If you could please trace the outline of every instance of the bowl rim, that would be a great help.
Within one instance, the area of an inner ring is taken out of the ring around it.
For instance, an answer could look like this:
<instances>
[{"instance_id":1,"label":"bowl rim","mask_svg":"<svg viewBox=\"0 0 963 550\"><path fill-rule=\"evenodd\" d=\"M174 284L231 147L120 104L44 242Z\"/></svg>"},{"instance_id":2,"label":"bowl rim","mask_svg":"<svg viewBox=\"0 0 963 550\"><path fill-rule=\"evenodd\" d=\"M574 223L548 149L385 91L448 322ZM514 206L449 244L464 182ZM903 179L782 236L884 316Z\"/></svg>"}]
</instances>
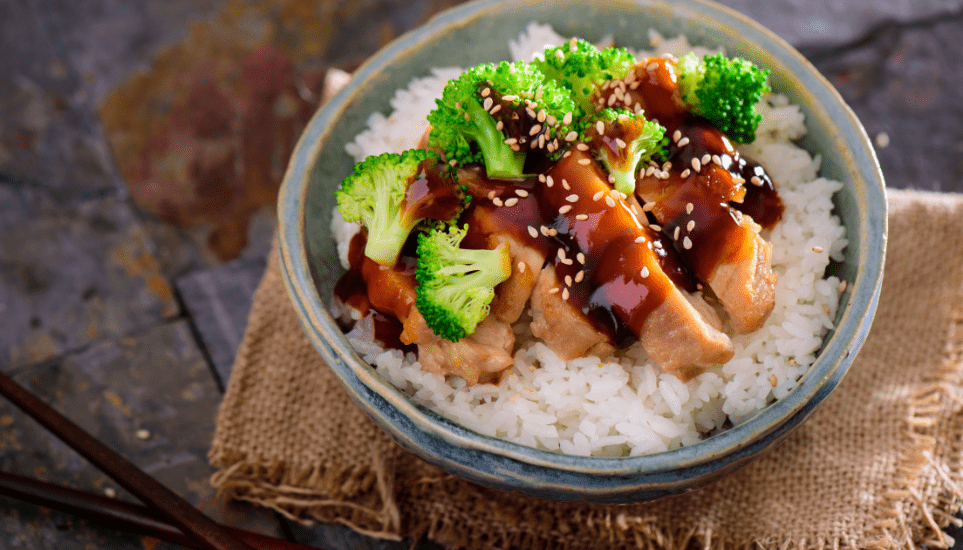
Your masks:
<instances>
[{"instance_id":1,"label":"bowl rim","mask_svg":"<svg viewBox=\"0 0 963 550\"><path fill-rule=\"evenodd\" d=\"M780 427L807 407L817 407L841 381L866 337L876 309L883 272L887 235L887 208L882 172L865 129L837 91L797 50L763 26L733 9L705 0L614 1L614 5L650 6L656 4L687 11L726 34L726 26L738 34L759 33L751 42L765 50L794 76L804 75L813 80L808 92L825 100L813 114L826 128L847 127L856 131L855 140L840 133L841 153L856 185L856 202L865 216L859 216L860 241L858 250L847 249L847 255L856 253L857 278L849 283L848 303L817 358L798 386L784 397L770 404L746 422L694 444L663 452L632 457L585 457L538 449L480 434L426 408L393 386L357 355L333 321L316 289L308 260L304 220L309 179L317 158L336 121L352 103L353 96L399 56L424 47L452 26L464 26L504 8L538 4L538 0L476 0L437 14L426 23L389 43L358 68L349 83L315 113L296 145L279 191L278 208L278 237L283 279L303 329L360 407L383 426L393 428L388 414L360 396L352 386L356 381L384 398L396 411L411 420L417 428L456 447L486 452L527 464L578 473L635 476L701 466L718 459L733 456Z\"/></svg>"}]
</instances>

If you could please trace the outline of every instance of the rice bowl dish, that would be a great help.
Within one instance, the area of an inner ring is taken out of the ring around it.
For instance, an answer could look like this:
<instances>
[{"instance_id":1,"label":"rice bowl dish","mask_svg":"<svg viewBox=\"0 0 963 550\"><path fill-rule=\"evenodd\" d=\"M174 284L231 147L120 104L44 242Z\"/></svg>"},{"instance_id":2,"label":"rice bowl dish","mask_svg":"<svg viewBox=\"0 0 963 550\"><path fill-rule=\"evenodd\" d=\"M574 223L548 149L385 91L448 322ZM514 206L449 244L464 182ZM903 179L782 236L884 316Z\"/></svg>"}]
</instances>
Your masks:
<instances>
[{"instance_id":1,"label":"rice bowl dish","mask_svg":"<svg viewBox=\"0 0 963 550\"><path fill-rule=\"evenodd\" d=\"M748 334L732 334L734 358L685 382L655 366L643 347L635 345L604 359L589 356L563 362L550 348L533 336L527 322L516 325L514 363L500 382L470 385L461 379L423 371L414 354L385 348L375 341L371 318L361 319L346 336L359 354L390 382L422 404L479 433L533 447L572 455L616 457L654 453L692 444L729 427L740 424L792 390L815 360L826 333L832 329L844 282L833 276L822 278L829 262L844 260L845 230L833 211L832 196L843 184L818 177L820 159L791 143L806 134L802 113L782 96L772 94L759 105L763 119L753 143L739 148L765 166L776 183L785 208L781 219L765 237L773 244L772 271L778 275L772 311L762 328ZM371 155L414 148L427 127L426 117L445 84L460 73L461 69L434 69L430 77L415 79L406 90L397 91L390 116L373 114L368 129L345 148L358 161ZM548 44L559 44L568 39L534 23L511 47L515 59L528 60ZM651 56L670 54L680 57L693 49L683 37L667 40L653 34ZM335 215L331 226L346 268L348 244L358 228ZM352 313L337 302L332 305L333 317L351 317Z\"/></svg>"}]
</instances>

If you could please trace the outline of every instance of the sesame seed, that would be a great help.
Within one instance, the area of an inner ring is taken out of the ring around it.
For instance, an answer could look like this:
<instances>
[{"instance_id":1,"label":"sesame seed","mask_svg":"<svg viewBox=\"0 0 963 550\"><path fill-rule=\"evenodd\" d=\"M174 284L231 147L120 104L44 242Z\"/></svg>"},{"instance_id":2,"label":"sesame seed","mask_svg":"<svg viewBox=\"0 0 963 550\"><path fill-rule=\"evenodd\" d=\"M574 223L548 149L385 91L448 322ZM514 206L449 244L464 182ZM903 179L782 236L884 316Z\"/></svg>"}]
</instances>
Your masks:
<instances>
[{"instance_id":1,"label":"sesame seed","mask_svg":"<svg viewBox=\"0 0 963 550\"><path fill-rule=\"evenodd\" d=\"M677 226L674 230L673 234L673 238L674 240L678 240L680 235L681 228Z\"/></svg>"},{"instance_id":2,"label":"sesame seed","mask_svg":"<svg viewBox=\"0 0 963 550\"><path fill-rule=\"evenodd\" d=\"M678 141L678 145L679 147L683 147L689 144L690 140L688 137L684 137Z\"/></svg>"},{"instance_id":3,"label":"sesame seed","mask_svg":"<svg viewBox=\"0 0 963 550\"><path fill-rule=\"evenodd\" d=\"M691 202L690 202L686 204L686 212L687 214L691 214L693 212L694 208L694 204Z\"/></svg>"},{"instance_id":4,"label":"sesame seed","mask_svg":"<svg viewBox=\"0 0 963 550\"><path fill-rule=\"evenodd\" d=\"M508 145L518 144L516 143L518 142L517 138L511 137L513 138L508 138L504 140L504 143Z\"/></svg>"},{"instance_id":5,"label":"sesame seed","mask_svg":"<svg viewBox=\"0 0 963 550\"><path fill-rule=\"evenodd\" d=\"M488 193L487 198L490 200L494 199L496 195L496 192L493 190Z\"/></svg>"},{"instance_id":6,"label":"sesame seed","mask_svg":"<svg viewBox=\"0 0 963 550\"><path fill-rule=\"evenodd\" d=\"M562 158L566 158L571 155L571 150L567 151L563 154Z\"/></svg>"},{"instance_id":7,"label":"sesame seed","mask_svg":"<svg viewBox=\"0 0 963 550\"><path fill-rule=\"evenodd\" d=\"M639 236L633 241L636 243L644 243L646 240L644 236Z\"/></svg>"},{"instance_id":8,"label":"sesame seed","mask_svg":"<svg viewBox=\"0 0 963 550\"><path fill-rule=\"evenodd\" d=\"M541 233L545 236L550 236L550 232L548 228L546 226L542 225L540 228Z\"/></svg>"},{"instance_id":9,"label":"sesame seed","mask_svg":"<svg viewBox=\"0 0 963 550\"><path fill-rule=\"evenodd\" d=\"M538 176L538 180L543 183L546 181L546 176L543 174L539 174Z\"/></svg>"},{"instance_id":10,"label":"sesame seed","mask_svg":"<svg viewBox=\"0 0 963 550\"><path fill-rule=\"evenodd\" d=\"M623 122L628 120L629 116L625 113L621 113L617 116L618 120ZM617 90L617 94L623 96L624 98L624 90L619 89L621 90ZM621 96L620 99L622 99Z\"/></svg>"},{"instance_id":11,"label":"sesame seed","mask_svg":"<svg viewBox=\"0 0 963 550\"><path fill-rule=\"evenodd\" d=\"M569 297L569 292L567 288L566 288L562 290L562 299L567 301Z\"/></svg>"},{"instance_id":12,"label":"sesame seed","mask_svg":"<svg viewBox=\"0 0 963 550\"><path fill-rule=\"evenodd\" d=\"M520 151L520 147L516 144L510 146L511 149L516 152Z\"/></svg>"},{"instance_id":13,"label":"sesame seed","mask_svg":"<svg viewBox=\"0 0 963 550\"><path fill-rule=\"evenodd\" d=\"M449 161L448 164L453 167L457 165L457 162L453 159Z\"/></svg>"},{"instance_id":14,"label":"sesame seed","mask_svg":"<svg viewBox=\"0 0 963 550\"><path fill-rule=\"evenodd\" d=\"M502 98L503 101L514 101L518 100L518 96L516 95L503 95Z\"/></svg>"},{"instance_id":15,"label":"sesame seed","mask_svg":"<svg viewBox=\"0 0 963 550\"><path fill-rule=\"evenodd\" d=\"M512 197L504 201L505 206L510 207L511 207L517 204L519 200L517 197Z\"/></svg>"},{"instance_id":16,"label":"sesame seed","mask_svg":"<svg viewBox=\"0 0 963 550\"><path fill-rule=\"evenodd\" d=\"M575 216L577 220L582 221L584 221L588 219L590 217L586 214L582 213Z\"/></svg>"},{"instance_id":17,"label":"sesame seed","mask_svg":"<svg viewBox=\"0 0 963 550\"><path fill-rule=\"evenodd\" d=\"M712 155L711 159L713 163L718 164L716 165L722 166L722 162L720 157L717 155Z\"/></svg>"},{"instance_id":18,"label":"sesame seed","mask_svg":"<svg viewBox=\"0 0 963 550\"><path fill-rule=\"evenodd\" d=\"M823 308L824 310L827 315L830 315L831 313L830 308L826 305L824 303Z\"/></svg>"},{"instance_id":19,"label":"sesame seed","mask_svg":"<svg viewBox=\"0 0 963 550\"><path fill-rule=\"evenodd\" d=\"M569 184L568 183L564 177L562 180L562 186L565 190L569 190L571 189Z\"/></svg>"},{"instance_id":20,"label":"sesame seed","mask_svg":"<svg viewBox=\"0 0 963 550\"><path fill-rule=\"evenodd\" d=\"M604 134L604 125L602 121L601 120L596 122L596 129L599 134Z\"/></svg>"},{"instance_id":21,"label":"sesame seed","mask_svg":"<svg viewBox=\"0 0 963 550\"><path fill-rule=\"evenodd\" d=\"M577 160L578 164L585 166L589 165L591 162L591 160L589 159L584 158Z\"/></svg>"},{"instance_id":22,"label":"sesame seed","mask_svg":"<svg viewBox=\"0 0 963 550\"><path fill-rule=\"evenodd\" d=\"M613 94L608 97L607 106L611 107L618 100L617 96Z\"/></svg>"},{"instance_id":23,"label":"sesame seed","mask_svg":"<svg viewBox=\"0 0 963 550\"><path fill-rule=\"evenodd\" d=\"M504 122L499 120L496 124L496 129L500 131L503 130L504 126Z\"/></svg>"},{"instance_id":24,"label":"sesame seed","mask_svg":"<svg viewBox=\"0 0 963 550\"><path fill-rule=\"evenodd\" d=\"M567 112L564 116L562 120L563 124L566 125L570 124L572 122L573 116L572 112Z\"/></svg>"},{"instance_id":25,"label":"sesame seed","mask_svg":"<svg viewBox=\"0 0 963 550\"><path fill-rule=\"evenodd\" d=\"M691 232L694 228L695 226L695 222L694 220L690 220L687 224L686 227L687 231Z\"/></svg>"},{"instance_id":26,"label":"sesame seed","mask_svg":"<svg viewBox=\"0 0 963 550\"><path fill-rule=\"evenodd\" d=\"M611 207L615 207L616 204L614 200L611 196L606 196L605 198L605 202L607 206Z\"/></svg>"},{"instance_id":27,"label":"sesame seed","mask_svg":"<svg viewBox=\"0 0 963 550\"><path fill-rule=\"evenodd\" d=\"M604 195L604 191L600 190L595 193L592 198L593 201L597 201L601 199Z\"/></svg>"},{"instance_id":28,"label":"sesame seed","mask_svg":"<svg viewBox=\"0 0 963 550\"><path fill-rule=\"evenodd\" d=\"M812 251L817 253L821 253L825 250L822 247L818 246L813 246L812 249Z\"/></svg>"},{"instance_id":29,"label":"sesame seed","mask_svg":"<svg viewBox=\"0 0 963 550\"><path fill-rule=\"evenodd\" d=\"M580 151L587 151L589 148L589 146L583 143L578 143L577 145L576 143L576 148ZM572 133L568 134L571 135L571 134ZM568 137L567 135L566 138Z\"/></svg>"},{"instance_id":30,"label":"sesame seed","mask_svg":"<svg viewBox=\"0 0 963 550\"><path fill-rule=\"evenodd\" d=\"M144 429L139 429L135 432L135 435L138 439L142 440L146 440L150 438L151 434L148 430Z\"/></svg>"},{"instance_id":31,"label":"sesame seed","mask_svg":"<svg viewBox=\"0 0 963 550\"><path fill-rule=\"evenodd\" d=\"M551 175L547 175L545 180L546 186L550 188L554 185L554 181Z\"/></svg>"},{"instance_id":32,"label":"sesame seed","mask_svg":"<svg viewBox=\"0 0 963 550\"><path fill-rule=\"evenodd\" d=\"M778 383L777 378L775 374L772 374L770 378L770 382L772 387L776 387Z\"/></svg>"},{"instance_id":33,"label":"sesame seed","mask_svg":"<svg viewBox=\"0 0 963 550\"><path fill-rule=\"evenodd\" d=\"M697 283L696 286L697 290L702 291L703 289L703 285L701 283Z\"/></svg>"},{"instance_id":34,"label":"sesame seed","mask_svg":"<svg viewBox=\"0 0 963 550\"><path fill-rule=\"evenodd\" d=\"M549 290L549 294L554 294L558 292L559 292L560 289L557 287L555 287Z\"/></svg>"},{"instance_id":35,"label":"sesame seed","mask_svg":"<svg viewBox=\"0 0 963 550\"><path fill-rule=\"evenodd\" d=\"M657 69L659 65L658 62L654 61L649 63L646 67L646 71L653 71Z\"/></svg>"},{"instance_id":36,"label":"sesame seed","mask_svg":"<svg viewBox=\"0 0 963 550\"><path fill-rule=\"evenodd\" d=\"M538 232L534 227L530 226L528 226L528 231L531 236L531 237L536 238L538 237Z\"/></svg>"},{"instance_id":37,"label":"sesame seed","mask_svg":"<svg viewBox=\"0 0 963 550\"><path fill-rule=\"evenodd\" d=\"M571 286L573 281L571 276L569 275L565 275L564 280L566 285L570 287Z\"/></svg>"},{"instance_id":38,"label":"sesame seed","mask_svg":"<svg viewBox=\"0 0 963 550\"><path fill-rule=\"evenodd\" d=\"M471 119L468 113L466 113L468 112L464 113L464 118L466 122L470 122Z\"/></svg>"},{"instance_id":39,"label":"sesame seed","mask_svg":"<svg viewBox=\"0 0 963 550\"><path fill-rule=\"evenodd\" d=\"M482 97L486 97L486 98L490 95L491 91L491 89L487 87L483 89L481 93Z\"/></svg>"},{"instance_id":40,"label":"sesame seed","mask_svg":"<svg viewBox=\"0 0 963 550\"><path fill-rule=\"evenodd\" d=\"M529 196L529 192L523 189L516 189L515 192L517 196L524 198Z\"/></svg>"},{"instance_id":41,"label":"sesame seed","mask_svg":"<svg viewBox=\"0 0 963 550\"><path fill-rule=\"evenodd\" d=\"M583 253L579 252L576 256L577 261L582 264L584 265L585 263L585 257Z\"/></svg>"},{"instance_id":42,"label":"sesame seed","mask_svg":"<svg viewBox=\"0 0 963 550\"><path fill-rule=\"evenodd\" d=\"M688 169L686 169L680 174L682 178L687 178L691 173L692 172Z\"/></svg>"},{"instance_id":43,"label":"sesame seed","mask_svg":"<svg viewBox=\"0 0 963 550\"><path fill-rule=\"evenodd\" d=\"M629 89L632 90L634 90L638 88L641 83L640 81L634 81L629 85Z\"/></svg>"},{"instance_id":44,"label":"sesame seed","mask_svg":"<svg viewBox=\"0 0 963 550\"><path fill-rule=\"evenodd\" d=\"M672 162L670 161L668 161L663 164L662 169L664 171L668 171L670 170L672 166Z\"/></svg>"},{"instance_id":45,"label":"sesame seed","mask_svg":"<svg viewBox=\"0 0 963 550\"><path fill-rule=\"evenodd\" d=\"M564 59L564 55L561 50L556 50L554 55L560 59Z\"/></svg>"},{"instance_id":46,"label":"sesame seed","mask_svg":"<svg viewBox=\"0 0 963 550\"><path fill-rule=\"evenodd\" d=\"M640 273L641 277L646 278L649 276L649 272L648 268L644 266L641 270Z\"/></svg>"},{"instance_id":47,"label":"sesame seed","mask_svg":"<svg viewBox=\"0 0 963 550\"><path fill-rule=\"evenodd\" d=\"M695 172L699 172L701 169L701 163L699 159L697 158L693 158L691 162L692 168Z\"/></svg>"},{"instance_id":48,"label":"sesame seed","mask_svg":"<svg viewBox=\"0 0 963 550\"><path fill-rule=\"evenodd\" d=\"M672 137L673 142L677 142L680 140L682 136L681 131L677 129L673 134Z\"/></svg>"},{"instance_id":49,"label":"sesame seed","mask_svg":"<svg viewBox=\"0 0 963 550\"><path fill-rule=\"evenodd\" d=\"M545 144L545 134L540 134L538 140L538 147L540 148L544 148Z\"/></svg>"},{"instance_id":50,"label":"sesame seed","mask_svg":"<svg viewBox=\"0 0 963 550\"><path fill-rule=\"evenodd\" d=\"M563 205L563 206L559 208L559 214L565 214L571 210L573 206L569 205Z\"/></svg>"},{"instance_id":51,"label":"sesame seed","mask_svg":"<svg viewBox=\"0 0 963 550\"><path fill-rule=\"evenodd\" d=\"M566 253L564 248L559 248L557 252L557 257L560 259L565 259L566 257Z\"/></svg>"},{"instance_id":52,"label":"sesame seed","mask_svg":"<svg viewBox=\"0 0 963 550\"><path fill-rule=\"evenodd\" d=\"M655 202L650 202L645 204L641 207L643 212L648 212L653 210L655 206Z\"/></svg>"},{"instance_id":53,"label":"sesame seed","mask_svg":"<svg viewBox=\"0 0 963 550\"><path fill-rule=\"evenodd\" d=\"M688 250L692 248L692 243L691 239L687 236L683 238L683 247Z\"/></svg>"},{"instance_id":54,"label":"sesame seed","mask_svg":"<svg viewBox=\"0 0 963 550\"><path fill-rule=\"evenodd\" d=\"M534 135L541 131L542 127L542 125L540 124L536 124L531 127L529 134L530 136Z\"/></svg>"},{"instance_id":55,"label":"sesame seed","mask_svg":"<svg viewBox=\"0 0 963 550\"><path fill-rule=\"evenodd\" d=\"M499 104L497 105L496 105L488 112L492 115L496 114L497 112L501 110L502 106L503 105Z\"/></svg>"},{"instance_id":56,"label":"sesame seed","mask_svg":"<svg viewBox=\"0 0 963 550\"><path fill-rule=\"evenodd\" d=\"M619 148L625 148L626 146L626 142L620 138L616 138L616 144L617 144Z\"/></svg>"},{"instance_id":57,"label":"sesame seed","mask_svg":"<svg viewBox=\"0 0 963 550\"><path fill-rule=\"evenodd\" d=\"M736 175L734 176L733 177L733 183L737 185L742 185L746 183L746 180L740 176Z\"/></svg>"},{"instance_id":58,"label":"sesame seed","mask_svg":"<svg viewBox=\"0 0 963 550\"><path fill-rule=\"evenodd\" d=\"M527 108L526 111L530 118L534 119L537 116L535 112L532 108Z\"/></svg>"},{"instance_id":59,"label":"sesame seed","mask_svg":"<svg viewBox=\"0 0 963 550\"><path fill-rule=\"evenodd\" d=\"M656 224L652 224L649 226L653 231L660 232L661 232L662 228L660 225Z\"/></svg>"},{"instance_id":60,"label":"sesame seed","mask_svg":"<svg viewBox=\"0 0 963 550\"><path fill-rule=\"evenodd\" d=\"M573 131L572 131L567 134L566 135L564 139L567 141L574 141L578 136L577 132Z\"/></svg>"},{"instance_id":61,"label":"sesame seed","mask_svg":"<svg viewBox=\"0 0 963 550\"><path fill-rule=\"evenodd\" d=\"M526 263L520 261L519 263L518 261L517 268L519 273L524 273L526 270L527 264L524 264Z\"/></svg>"},{"instance_id":62,"label":"sesame seed","mask_svg":"<svg viewBox=\"0 0 963 550\"><path fill-rule=\"evenodd\" d=\"M500 207L503 206L503 201L498 197L494 197L496 198L492 199L493 204Z\"/></svg>"},{"instance_id":63,"label":"sesame seed","mask_svg":"<svg viewBox=\"0 0 963 550\"><path fill-rule=\"evenodd\" d=\"M615 177L613 174L609 174L608 178L608 182L613 185L616 181Z\"/></svg>"},{"instance_id":64,"label":"sesame seed","mask_svg":"<svg viewBox=\"0 0 963 550\"><path fill-rule=\"evenodd\" d=\"M484 101L483 103L483 107L486 111L490 110L494 103L493 99L491 97L487 97Z\"/></svg>"},{"instance_id":65,"label":"sesame seed","mask_svg":"<svg viewBox=\"0 0 963 550\"><path fill-rule=\"evenodd\" d=\"M644 172L645 177L649 177L650 176L654 173L655 169L654 167L650 166L648 168L647 166L645 173Z\"/></svg>"},{"instance_id":66,"label":"sesame seed","mask_svg":"<svg viewBox=\"0 0 963 550\"><path fill-rule=\"evenodd\" d=\"M838 287L838 289L839 293L843 293L846 290L847 286L847 282L848 281L845 280L841 281Z\"/></svg>"},{"instance_id":67,"label":"sesame seed","mask_svg":"<svg viewBox=\"0 0 963 550\"><path fill-rule=\"evenodd\" d=\"M542 108L538 113L536 119L540 122L545 122L545 121L547 117L546 111Z\"/></svg>"},{"instance_id":68,"label":"sesame seed","mask_svg":"<svg viewBox=\"0 0 963 550\"><path fill-rule=\"evenodd\" d=\"M115 498L116 496L116 490L110 487L108 487L104 489L104 494L109 498Z\"/></svg>"},{"instance_id":69,"label":"sesame seed","mask_svg":"<svg viewBox=\"0 0 963 550\"><path fill-rule=\"evenodd\" d=\"M762 179L757 176L753 176L750 180L751 183L756 186L762 186L763 184Z\"/></svg>"},{"instance_id":70,"label":"sesame seed","mask_svg":"<svg viewBox=\"0 0 963 550\"><path fill-rule=\"evenodd\" d=\"M794 359L789 359L789 361L788 361L790 365L794 366L798 365L798 362Z\"/></svg>"},{"instance_id":71,"label":"sesame seed","mask_svg":"<svg viewBox=\"0 0 963 550\"><path fill-rule=\"evenodd\" d=\"M584 278L584 270L580 270L575 276L574 281L577 283L581 282Z\"/></svg>"},{"instance_id":72,"label":"sesame seed","mask_svg":"<svg viewBox=\"0 0 963 550\"><path fill-rule=\"evenodd\" d=\"M553 126L556 124L557 120L554 116L550 115L549 114L546 118L546 122L547 122L549 126Z\"/></svg>"},{"instance_id":73,"label":"sesame seed","mask_svg":"<svg viewBox=\"0 0 963 550\"><path fill-rule=\"evenodd\" d=\"M711 160L711 156L707 153L705 154L704 154L700 160L702 165L708 165Z\"/></svg>"}]
</instances>

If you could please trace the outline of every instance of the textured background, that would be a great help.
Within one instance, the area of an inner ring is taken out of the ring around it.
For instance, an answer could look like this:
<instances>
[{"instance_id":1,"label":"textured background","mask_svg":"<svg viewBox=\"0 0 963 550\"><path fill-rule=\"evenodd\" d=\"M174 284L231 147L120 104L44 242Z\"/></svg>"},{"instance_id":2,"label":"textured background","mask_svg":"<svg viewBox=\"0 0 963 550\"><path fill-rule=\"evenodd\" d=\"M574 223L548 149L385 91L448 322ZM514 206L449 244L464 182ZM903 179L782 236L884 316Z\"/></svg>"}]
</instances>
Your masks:
<instances>
[{"instance_id":1,"label":"textured background","mask_svg":"<svg viewBox=\"0 0 963 550\"><path fill-rule=\"evenodd\" d=\"M305 527L249 505L221 502L206 483L211 471L206 460L214 420L274 228L273 205L289 151L317 104L321 83L328 67L352 68L393 38L457 2L452 0L317 0L311 3L295 0L0 0L0 368L183 496L223 522L325 548L409 548L412 541L381 544L333 525ZM763 23L802 51L844 95L873 139L890 187L963 192L963 2L956 0L724 0L726 4ZM12 407L0 401L0 470L130 498L107 478ZM58 513L0 497L0 549L163 549L171 545L130 535L117 534Z\"/></svg>"}]
</instances>

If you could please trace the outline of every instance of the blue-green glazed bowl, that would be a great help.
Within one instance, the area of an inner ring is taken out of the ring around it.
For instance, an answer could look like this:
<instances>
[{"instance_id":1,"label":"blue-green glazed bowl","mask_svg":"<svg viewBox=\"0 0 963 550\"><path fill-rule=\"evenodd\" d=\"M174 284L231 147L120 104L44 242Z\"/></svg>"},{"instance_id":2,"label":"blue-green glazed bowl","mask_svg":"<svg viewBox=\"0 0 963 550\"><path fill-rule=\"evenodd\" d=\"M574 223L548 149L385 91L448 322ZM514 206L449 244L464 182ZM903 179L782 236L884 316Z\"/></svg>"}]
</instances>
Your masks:
<instances>
[{"instance_id":1,"label":"blue-green glazed bowl","mask_svg":"<svg viewBox=\"0 0 963 550\"><path fill-rule=\"evenodd\" d=\"M816 410L844 376L866 336L875 311L883 270L887 220L883 177L863 126L832 87L798 52L763 27L735 11L703 0L637 1L563 0L554 2L485 0L466 4L439 15L420 28L390 43L357 71L348 85L312 118L292 156L279 200L279 239L286 285L305 332L360 408L408 450L447 471L480 484L546 498L606 502L631 502L649 500L699 486L733 471L776 446ZM822 175L845 183L834 200L849 240L845 261L831 269L849 282L832 332L826 338L818 359L796 389L745 423L692 446L652 455L628 458L586 458L541 451L474 433L418 404L399 391L356 355L327 311L335 282L342 272L329 229L335 190L354 165L343 146L362 130L371 112L388 113L393 92L437 66L467 66L509 58L508 45L532 20L552 24L559 33L598 40L610 34L619 45L647 46L647 28L654 28L667 37L685 34L694 45L724 46L729 54L743 56L770 70L772 87L803 109L809 133L801 145L822 155Z\"/></svg>"}]
</instances>

